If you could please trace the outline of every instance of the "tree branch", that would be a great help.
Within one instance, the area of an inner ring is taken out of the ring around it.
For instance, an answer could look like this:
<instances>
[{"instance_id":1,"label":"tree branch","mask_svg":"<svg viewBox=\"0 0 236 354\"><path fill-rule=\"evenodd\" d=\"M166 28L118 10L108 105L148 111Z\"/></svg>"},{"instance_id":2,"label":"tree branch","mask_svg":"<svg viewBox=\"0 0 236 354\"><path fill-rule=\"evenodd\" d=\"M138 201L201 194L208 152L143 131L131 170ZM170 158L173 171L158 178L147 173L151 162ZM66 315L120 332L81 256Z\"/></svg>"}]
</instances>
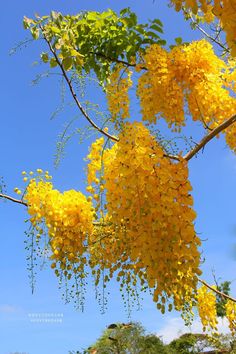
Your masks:
<instances>
[{"instance_id":1,"label":"tree branch","mask_svg":"<svg viewBox=\"0 0 236 354\"><path fill-rule=\"evenodd\" d=\"M180 157L177 155L173 155L165 154L162 156L173 160L180 161Z\"/></svg>"},{"instance_id":2,"label":"tree branch","mask_svg":"<svg viewBox=\"0 0 236 354\"><path fill-rule=\"evenodd\" d=\"M235 114L227 120L213 130L207 135L191 150L184 156L184 159L188 161L194 156L210 141L217 135L228 127L236 122L236 114Z\"/></svg>"},{"instance_id":3,"label":"tree branch","mask_svg":"<svg viewBox=\"0 0 236 354\"><path fill-rule=\"evenodd\" d=\"M25 206L28 206L27 203L26 203L22 200L16 199L10 196L0 193L0 198L3 198L19 204L21 204Z\"/></svg>"},{"instance_id":4,"label":"tree branch","mask_svg":"<svg viewBox=\"0 0 236 354\"><path fill-rule=\"evenodd\" d=\"M39 26L43 35L43 37L47 43L49 48L62 72L62 74L66 81L68 85L69 89L76 104L80 111L87 120L94 128L107 137L114 141L118 141L119 139L105 131L96 124L89 116L83 107L78 99L76 94L71 83L71 81L68 76L62 64L57 55L50 42L44 33L43 28L40 24Z\"/></svg>"},{"instance_id":5,"label":"tree branch","mask_svg":"<svg viewBox=\"0 0 236 354\"><path fill-rule=\"evenodd\" d=\"M127 66L128 67L135 67L138 65L136 64L132 64L123 60L115 58L114 58L107 56L104 54L100 52L91 52L93 51L89 52L89 54L91 54L95 55L99 57L101 57L109 61L123 64ZM145 67L141 67L141 69L146 70L148 69Z\"/></svg>"},{"instance_id":6,"label":"tree branch","mask_svg":"<svg viewBox=\"0 0 236 354\"><path fill-rule=\"evenodd\" d=\"M232 302L236 302L236 299L218 290L211 286L203 280L199 278L198 277L199 282L200 282L205 286L217 294L220 295L220 296L232 301Z\"/></svg>"},{"instance_id":7,"label":"tree branch","mask_svg":"<svg viewBox=\"0 0 236 354\"><path fill-rule=\"evenodd\" d=\"M91 54L105 59L109 61L123 64L130 67L135 67L136 65L137 64L132 64L123 60L122 60L115 58L114 58L107 56L104 54L100 52L94 52L90 51L89 54Z\"/></svg>"}]
</instances>

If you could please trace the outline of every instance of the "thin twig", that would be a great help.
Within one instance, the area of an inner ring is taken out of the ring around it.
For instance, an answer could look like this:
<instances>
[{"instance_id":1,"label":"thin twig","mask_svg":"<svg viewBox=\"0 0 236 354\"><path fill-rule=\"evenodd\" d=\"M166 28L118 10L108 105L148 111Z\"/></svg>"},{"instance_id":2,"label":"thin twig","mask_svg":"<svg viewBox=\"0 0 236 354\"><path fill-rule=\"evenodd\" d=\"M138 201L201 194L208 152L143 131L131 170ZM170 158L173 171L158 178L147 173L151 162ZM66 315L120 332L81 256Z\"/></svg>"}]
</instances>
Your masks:
<instances>
[{"instance_id":1,"label":"thin twig","mask_svg":"<svg viewBox=\"0 0 236 354\"><path fill-rule=\"evenodd\" d=\"M199 282L200 282L208 288L222 297L223 297L234 302L236 302L236 299L218 290L211 286L203 280L199 278L198 277Z\"/></svg>"},{"instance_id":2,"label":"thin twig","mask_svg":"<svg viewBox=\"0 0 236 354\"><path fill-rule=\"evenodd\" d=\"M205 147L206 144L210 141L217 135L224 130L236 122L236 114L235 114L227 120L213 130L207 135L190 151L184 156L184 159L188 161L200 151L198 150L200 150Z\"/></svg>"},{"instance_id":3,"label":"thin twig","mask_svg":"<svg viewBox=\"0 0 236 354\"><path fill-rule=\"evenodd\" d=\"M198 109L200 113L201 119L203 123L205 129L212 131L214 129L212 129L207 125L205 121L199 105L197 99L195 95L194 94L194 98L196 102Z\"/></svg>"},{"instance_id":4,"label":"thin twig","mask_svg":"<svg viewBox=\"0 0 236 354\"><path fill-rule=\"evenodd\" d=\"M0 193L0 198L3 198L9 200L13 202L27 206L28 206L27 203L26 203L22 200L17 199L7 195Z\"/></svg>"},{"instance_id":5,"label":"thin twig","mask_svg":"<svg viewBox=\"0 0 236 354\"><path fill-rule=\"evenodd\" d=\"M64 77L68 85L69 89L76 104L80 111L83 115L93 127L101 133L109 138L114 141L119 141L119 139L100 128L89 116L82 106L80 102L77 97L70 80L62 64L57 55L50 42L47 38L43 30L43 28L40 24L40 28L42 32L44 38L47 43L49 48L55 59L62 72L62 74Z\"/></svg>"},{"instance_id":6,"label":"thin twig","mask_svg":"<svg viewBox=\"0 0 236 354\"><path fill-rule=\"evenodd\" d=\"M184 11L185 15L188 15L190 18L193 24L202 34L213 42L220 46L224 51L228 53L230 52L229 48L228 48L221 43L220 40L216 39L218 38L218 34L215 38L213 37L208 33L196 22L191 14L185 10Z\"/></svg>"},{"instance_id":7,"label":"thin twig","mask_svg":"<svg viewBox=\"0 0 236 354\"><path fill-rule=\"evenodd\" d=\"M202 32L204 35L205 36L213 42L220 46L225 52L229 53L231 51L221 43L217 38L217 37L214 38L201 27L197 24L196 25L196 26L200 32Z\"/></svg>"}]
</instances>

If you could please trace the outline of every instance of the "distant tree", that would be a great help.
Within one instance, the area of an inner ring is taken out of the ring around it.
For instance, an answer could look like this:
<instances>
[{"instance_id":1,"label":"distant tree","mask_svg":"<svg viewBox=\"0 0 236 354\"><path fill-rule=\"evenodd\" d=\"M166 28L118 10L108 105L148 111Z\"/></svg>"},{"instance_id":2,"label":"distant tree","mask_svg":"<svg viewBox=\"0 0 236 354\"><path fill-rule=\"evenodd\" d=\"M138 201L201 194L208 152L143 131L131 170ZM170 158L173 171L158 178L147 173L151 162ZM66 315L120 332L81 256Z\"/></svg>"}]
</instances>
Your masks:
<instances>
[{"instance_id":1,"label":"distant tree","mask_svg":"<svg viewBox=\"0 0 236 354\"><path fill-rule=\"evenodd\" d=\"M184 354L192 353L193 354L202 353L205 349L210 347L212 345L209 340L208 336L204 334L201 334L185 333L178 338L173 340L169 345L169 346L173 351L173 353Z\"/></svg>"},{"instance_id":2,"label":"distant tree","mask_svg":"<svg viewBox=\"0 0 236 354\"><path fill-rule=\"evenodd\" d=\"M79 353L83 354L124 354L157 354L155 353L164 354L170 354L175 352L168 349L168 346L165 346L160 338L153 334L146 334L144 329L140 323L126 323L128 324L121 323L113 324L108 326L108 327L94 344L82 352Z\"/></svg>"},{"instance_id":3,"label":"distant tree","mask_svg":"<svg viewBox=\"0 0 236 354\"><path fill-rule=\"evenodd\" d=\"M201 354L205 353L212 354L220 354L225 353L232 354L236 354L236 339L235 335L229 334L221 334L217 337L213 338L206 334L200 333L185 333L173 340L168 344L164 344L162 340L157 336L153 334L147 334L143 326L140 323L132 322L130 323L113 323L106 328L96 342L87 348L80 351L69 352L69 354Z\"/></svg>"},{"instance_id":4,"label":"distant tree","mask_svg":"<svg viewBox=\"0 0 236 354\"><path fill-rule=\"evenodd\" d=\"M219 340L215 342L215 348L219 350L219 353L223 353L236 354L236 337L234 333L233 335L228 333L229 334L221 334L218 339Z\"/></svg>"},{"instance_id":5,"label":"distant tree","mask_svg":"<svg viewBox=\"0 0 236 354\"><path fill-rule=\"evenodd\" d=\"M216 306L217 316L220 317L225 317L226 315L226 310L225 306L227 302L227 300L225 297L218 294L216 296ZM230 286L231 282L229 281L225 281L217 285L217 290L227 295L231 294L230 293Z\"/></svg>"}]
</instances>

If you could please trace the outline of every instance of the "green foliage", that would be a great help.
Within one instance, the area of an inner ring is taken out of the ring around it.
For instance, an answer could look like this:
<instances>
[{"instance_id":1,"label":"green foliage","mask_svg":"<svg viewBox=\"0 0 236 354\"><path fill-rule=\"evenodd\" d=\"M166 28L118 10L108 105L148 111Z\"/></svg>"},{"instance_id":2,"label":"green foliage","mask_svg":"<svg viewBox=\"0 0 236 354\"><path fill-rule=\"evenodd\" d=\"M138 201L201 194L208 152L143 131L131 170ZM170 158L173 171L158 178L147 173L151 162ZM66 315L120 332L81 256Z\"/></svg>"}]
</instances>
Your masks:
<instances>
[{"instance_id":1,"label":"green foliage","mask_svg":"<svg viewBox=\"0 0 236 354\"><path fill-rule=\"evenodd\" d=\"M101 85L106 81L111 69L112 62L123 61L128 65L132 65L137 59L141 57L147 45L154 43L164 45L165 41L159 37L163 33L161 20L156 19L145 24L139 24L135 13L131 12L129 7L120 11L119 15L110 9L101 13L93 11L82 12L75 16L65 15L52 11L50 16L38 17L34 20L24 17L24 27L30 30L34 39L38 39L40 34L48 39L62 62L65 71L73 69L80 73L84 69L87 74L94 71ZM44 51L41 55L42 60L45 64L49 62L51 67L57 66L58 64L54 57Z\"/></svg>"},{"instance_id":2,"label":"green foliage","mask_svg":"<svg viewBox=\"0 0 236 354\"><path fill-rule=\"evenodd\" d=\"M225 353L236 354L236 338L231 334L221 334L217 337L212 338L206 334L189 333L185 333L178 338L173 341L167 346L173 350L172 354L190 354L188 353L196 354L200 354L205 352L209 352L210 347L212 354L215 349L215 353Z\"/></svg>"},{"instance_id":3,"label":"green foliage","mask_svg":"<svg viewBox=\"0 0 236 354\"><path fill-rule=\"evenodd\" d=\"M145 330L140 323L132 322L128 323L114 323L108 326L107 328L96 342L88 348L81 351L71 351L69 354L129 354L199 354L204 352L210 348L217 350L216 352L223 350L232 354L236 353L235 351L235 339L230 335L220 335L218 341L212 342L211 338L204 334L185 333L178 338L174 340L169 344L164 344L160 338L153 334L146 334Z\"/></svg>"},{"instance_id":4,"label":"green foliage","mask_svg":"<svg viewBox=\"0 0 236 354\"><path fill-rule=\"evenodd\" d=\"M227 300L225 297L221 296L218 294L216 294L216 304L217 316L223 318L226 314L225 305L227 301ZM231 282L229 281L225 281L218 285L217 286L217 290L227 295L231 294L230 293L230 288Z\"/></svg>"},{"instance_id":5,"label":"green foliage","mask_svg":"<svg viewBox=\"0 0 236 354\"><path fill-rule=\"evenodd\" d=\"M201 334L198 335L190 333L185 333L178 338L172 341L169 345L169 347L175 352L173 353L185 354L192 353L194 354L199 352L196 345L199 339L205 338L205 335L201 335Z\"/></svg>"},{"instance_id":6,"label":"green foliage","mask_svg":"<svg viewBox=\"0 0 236 354\"><path fill-rule=\"evenodd\" d=\"M138 323L131 323L125 324L117 323L109 326L103 333L96 343L84 351L84 353L92 353L96 349L96 354L135 354L169 354L171 353L161 340L161 339L154 335L146 335L143 327Z\"/></svg>"},{"instance_id":7,"label":"green foliage","mask_svg":"<svg viewBox=\"0 0 236 354\"><path fill-rule=\"evenodd\" d=\"M217 337L219 338L214 338L214 343L213 347L215 348L217 354L218 353L223 353L236 354L236 338L235 334L233 335L230 333L226 334L221 334Z\"/></svg>"}]
</instances>

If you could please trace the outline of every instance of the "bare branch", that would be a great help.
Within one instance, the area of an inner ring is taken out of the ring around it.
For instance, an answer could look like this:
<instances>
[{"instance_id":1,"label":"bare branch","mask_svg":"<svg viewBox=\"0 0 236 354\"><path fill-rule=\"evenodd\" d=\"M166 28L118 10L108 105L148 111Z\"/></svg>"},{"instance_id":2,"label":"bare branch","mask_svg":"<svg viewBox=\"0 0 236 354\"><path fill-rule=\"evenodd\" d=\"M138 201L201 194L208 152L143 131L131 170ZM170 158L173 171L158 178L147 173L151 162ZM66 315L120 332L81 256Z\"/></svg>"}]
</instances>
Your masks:
<instances>
[{"instance_id":1,"label":"bare branch","mask_svg":"<svg viewBox=\"0 0 236 354\"><path fill-rule=\"evenodd\" d=\"M118 141L119 139L105 131L96 124L89 116L83 107L78 99L76 94L73 88L71 81L68 76L62 64L57 55L50 42L47 38L43 30L43 28L40 24L40 28L42 32L44 38L47 43L49 48L55 59L62 72L62 74L66 81L68 85L69 89L76 104L80 111L83 115L94 128L101 133L109 138L114 141Z\"/></svg>"},{"instance_id":2,"label":"bare branch","mask_svg":"<svg viewBox=\"0 0 236 354\"><path fill-rule=\"evenodd\" d=\"M3 198L19 204L21 204L25 206L28 206L27 203L26 203L22 200L16 199L10 196L0 193L0 198Z\"/></svg>"},{"instance_id":3,"label":"bare branch","mask_svg":"<svg viewBox=\"0 0 236 354\"><path fill-rule=\"evenodd\" d=\"M206 144L210 141L217 135L224 130L236 122L236 115L234 115L213 130L207 135L191 150L184 156L184 159L188 161L194 156L203 148L204 148Z\"/></svg>"},{"instance_id":4,"label":"bare branch","mask_svg":"<svg viewBox=\"0 0 236 354\"><path fill-rule=\"evenodd\" d=\"M228 49L223 43L222 45L221 41L217 38L219 37L219 33L217 33L216 37L211 36L211 35L204 30L198 23L199 22L195 21L191 13L186 11L187 10L183 9L184 13L190 18L193 25L207 38L218 45L219 46L227 53L230 53L229 47Z\"/></svg>"},{"instance_id":5,"label":"bare branch","mask_svg":"<svg viewBox=\"0 0 236 354\"><path fill-rule=\"evenodd\" d=\"M197 24L196 23L196 28L198 28L198 30L204 34L204 36L211 40L211 41L215 43L222 48L225 52L229 53L231 51L228 48L217 39L217 35L215 38L213 37L208 33L201 27Z\"/></svg>"},{"instance_id":6,"label":"bare branch","mask_svg":"<svg viewBox=\"0 0 236 354\"><path fill-rule=\"evenodd\" d=\"M203 280L199 278L198 277L199 282L200 282L208 288L214 292L222 297L232 301L235 302L236 302L236 299L218 290L211 286Z\"/></svg>"}]
</instances>

